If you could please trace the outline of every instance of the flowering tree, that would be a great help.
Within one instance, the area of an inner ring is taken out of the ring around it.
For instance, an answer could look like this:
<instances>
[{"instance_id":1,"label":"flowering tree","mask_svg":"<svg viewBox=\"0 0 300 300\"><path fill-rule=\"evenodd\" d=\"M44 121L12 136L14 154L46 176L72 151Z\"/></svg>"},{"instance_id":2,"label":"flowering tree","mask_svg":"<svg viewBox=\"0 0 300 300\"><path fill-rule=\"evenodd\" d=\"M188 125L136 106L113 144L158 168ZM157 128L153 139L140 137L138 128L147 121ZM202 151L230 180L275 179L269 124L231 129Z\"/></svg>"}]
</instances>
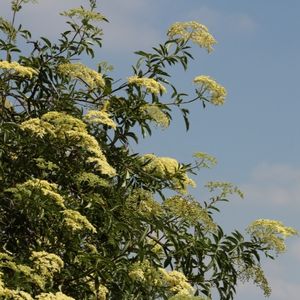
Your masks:
<instances>
[{"instance_id":1,"label":"flowering tree","mask_svg":"<svg viewBox=\"0 0 300 300\"><path fill-rule=\"evenodd\" d=\"M238 280L252 281L263 289L265 295L270 295L270 289L260 265L260 256L263 254L270 258L285 250L284 238L296 234L295 230L278 221L258 220L250 224L245 235L237 231L225 235L212 216L219 202L224 201L233 193L243 198L242 192L230 183L209 182L206 186L213 196L202 204L188 193L188 187L196 184L188 175L214 165L216 159L204 153L195 153L195 163L183 164L174 159L148 154L133 153L128 146L151 133L153 128L168 127L172 119L173 109L180 109L188 130L189 126L187 104L198 100L203 104L223 105L227 91L212 78L202 75L195 78L195 96L191 98L185 93L179 92L172 82L166 68L178 64L186 70L192 57L190 50L192 42L210 52L216 41L206 27L196 22L176 23L169 28L166 42L153 48L152 52L137 51L138 60L128 78L121 83L106 75L107 66L101 64L96 71L84 65L80 58L85 52L91 59L95 56L93 45L101 46L101 31L96 22L106 22L105 16L96 11L96 0L89 0L89 8L76 8L62 13L71 29L62 33L55 44L45 37L32 41L30 32L17 23L17 14L28 0L12 0L13 21L0 18L0 51L3 58L0 62L0 196L0 293L1 299L61 299L168 299L177 300L208 299L215 289L221 299L233 299ZM30 54L23 56L18 44L21 38L32 46Z\"/></svg>"}]
</instances>

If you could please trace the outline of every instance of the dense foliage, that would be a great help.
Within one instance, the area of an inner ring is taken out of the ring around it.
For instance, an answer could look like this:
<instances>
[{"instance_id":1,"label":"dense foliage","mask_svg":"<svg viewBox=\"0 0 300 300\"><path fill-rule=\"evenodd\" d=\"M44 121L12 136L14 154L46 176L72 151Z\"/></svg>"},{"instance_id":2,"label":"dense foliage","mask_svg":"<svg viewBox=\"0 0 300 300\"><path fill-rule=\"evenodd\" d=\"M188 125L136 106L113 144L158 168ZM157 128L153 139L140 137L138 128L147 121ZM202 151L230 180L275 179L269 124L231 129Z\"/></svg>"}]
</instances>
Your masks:
<instances>
[{"instance_id":1,"label":"dense foliage","mask_svg":"<svg viewBox=\"0 0 300 300\"><path fill-rule=\"evenodd\" d=\"M189 61L193 59L191 52L192 43L211 52L216 41L205 26L193 21L173 24L169 29L166 42L155 47L150 52L136 51L138 59L127 79L120 83L107 75L108 65L100 63L97 70L87 67L81 59L82 55L92 64L95 46L101 47L102 30L97 25L107 21L96 9L96 0L90 0L88 8L76 8L62 13L69 27L54 43L45 37L32 41L31 33L17 23L17 14L28 0L11 0L12 20L0 18L0 158L0 299L162 299L209 299L215 290L220 299L233 299L238 281L252 281L263 289L265 295L269 295L270 289L260 266L261 254L270 258L285 250L284 237L296 234L295 230L277 221L259 220L252 223L245 234L235 231L226 235L214 220L213 215L218 210L217 204L232 194L243 196L238 188L229 183L209 182L206 186L213 196L205 202L201 202L188 193L188 186L195 186L194 182L188 175L215 164L215 158L201 152L194 154L195 163L183 164L174 159L155 155L134 153L130 145L151 134L153 129L168 126L172 120L173 109L180 109L188 131L189 126L188 104L197 100L203 104L223 105L227 91L210 77L202 75L195 77L195 95L191 98L173 85L168 70L177 63L187 70ZM23 46L25 41L31 48L25 56Z\"/></svg>"}]
</instances>

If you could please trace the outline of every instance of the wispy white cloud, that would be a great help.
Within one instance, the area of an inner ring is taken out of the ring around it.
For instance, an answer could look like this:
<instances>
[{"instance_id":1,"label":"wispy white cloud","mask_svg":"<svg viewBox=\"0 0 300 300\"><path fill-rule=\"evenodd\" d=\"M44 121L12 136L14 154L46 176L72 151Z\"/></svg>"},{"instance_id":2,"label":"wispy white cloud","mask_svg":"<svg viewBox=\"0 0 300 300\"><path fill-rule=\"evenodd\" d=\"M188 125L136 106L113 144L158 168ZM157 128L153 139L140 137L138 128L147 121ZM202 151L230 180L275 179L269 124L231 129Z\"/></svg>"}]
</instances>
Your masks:
<instances>
[{"instance_id":1,"label":"wispy white cloud","mask_svg":"<svg viewBox=\"0 0 300 300\"><path fill-rule=\"evenodd\" d=\"M295 268L293 269L288 269L285 265L284 261L279 259L280 260L270 261L263 264L263 268L266 276L270 285L272 292L269 300L297 299L298 299L300 294L300 287L299 280L297 276L297 264L294 264ZM263 291L258 288L251 282L244 284L238 284L237 295L236 300L248 300L252 299L261 300L266 299L263 295Z\"/></svg>"},{"instance_id":2,"label":"wispy white cloud","mask_svg":"<svg viewBox=\"0 0 300 300\"><path fill-rule=\"evenodd\" d=\"M249 178L243 183L238 186L245 192L246 198L244 202L231 202L231 208L232 218L236 224L240 225L248 219L269 218L277 219L283 221L285 225L294 227L300 231L299 215L300 207L300 168L292 165L280 163L261 163L250 172ZM267 261L263 260L263 267L272 289L272 294L269 300L295 299L299 299L300 289L300 276L299 272L300 254L300 239L296 237L286 240L287 248L287 253L286 253L274 261ZM238 289L236 300L250 300L252 299L261 300L265 299L262 292L251 283L244 285L240 285Z\"/></svg>"},{"instance_id":3,"label":"wispy white cloud","mask_svg":"<svg viewBox=\"0 0 300 300\"><path fill-rule=\"evenodd\" d=\"M299 277L295 273L297 264L294 264L295 267L292 269L286 267L284 261L275 261L269 262L266 268L266 274L272 289L272 294L270 300L296 299L298 299L300 294L300 286Z\"/></svg>"},{"instance_id":4,"label":"wispy white cloud","mask_svg":"<svg viewBox=\"0 0 300 300\"><path fill-rule=\"evenodd\" d=\"M251 199L251 203L260 203L260 205L266 205L285 206L289 205L290 208L295 207L300 208L300 169L284 164L262 164L254 169L252 173L249 181L241 186L243 190L246 194L247 198Z\"/></svg>"},{"instance_id":5,"label":"wispy white cloud","mask_svg":"<svg viewBox=\"0 0 300 300\"><path fill-rule=\"evenodd\" d=\"M255 168L253 172L252 171L252 176L255 180L260 181L260 180L267 181L271 181L276 183L278 182L291 183L299 182L300 178L300 169L298 169L294 167L287 164L269 164L263 163Z\"/></svg>"},{"instance_id":6,"label":"wispy white cloud","mask_svg":"<svg viewBox=\"0 0 300 300\"><path fill-rule=\"evenodd\" d=\"M300 291L300 287L299 283L292 283L287 280L284 280L278 277L267 276L272 290L271 296L268 299L271 300L295 299L299 299ZM237 292L236 300L247 300L249 299L264 300L266 299L263 295L263 291L262 291L251 283L248 283L244 285L239 285Z\"/></svg>"},{"instance_id":7,"label":"wispy white cloud","mask_svg":"<svg viewBox=\"0 0 300 300\"><path fill-rule=\"evenodd\" d=\"M105 35L104 36L104 42L105 48L115 52L121 52L120 49L133 51L151 47L157 43L161 38L161 32L154 26L153 21L148 17L154 14L156 7L155 3L147 2L149 1L133 0L129 0L125 1L104 1L101 9L106 12L110 23L103 26Z\"/></svg>"},{"instance_id":8,"label":"wispy white cloud","mask_svg":"<svg viewBox=\"0 0 300 300\"><path fill-rule=\"evenodd\" d=\"M291 256L295 262L300 263L300 240L298 239L292 243L291 244L289 248L289 252Z\"/></svg>"},{"instance_id":9,"label":"wispy white cloud","mask_svg":"<svg viewBox=\"0 0 300 300\"><path fill-rule=\"evenodd\" d=\"M153 20L148 16L153 16L158 4L153 4L147 1L139 0L117 0L115 1L99 1L99 5L98 10L105 15L109 19L110 23L103 23L99 26L104 29L104 41L105 49L115 52L121 52L125 50L131 51L143 48L148 48L156 44L161 39L161 30L156 29ZM54 38L58 37L60 32L67 29L65 22L67 19L59 15L64 10L82 5L86 6L86 1L80 0L65 1L57 0L45 1L47 0L40 0L38 4L34 4L30 3L25 5L17 18L17 22L23 24L27 27L34 33L34 37L42 36L46 36L50 38ZM9 17L9 5L6 5L2 11Z\"/></svg>"},{"instance_id":10,"label":"wispy white cloud","mask_svg":"<svg viewBox=\"0 0 300 300\"><path fill-rule=\"evenodd\" d=\"M269 300L274 300L293 299L299 299L300 292L300 288L299 283L293 283L277 278L274 278L269 280L272 284L272 298Z\"/></svg>"},{"instance_id":11,"label":"wispy white cloud","mask_svg":"<svg viewBox=\"0 0 300 300\"><path fill-rule=\"evenodd\" d=\"M207 25L210 28L217 31L221 31L227 34L237 34L252 33L257 29L258 25L256 21L251 17L245 13L237 13L239 12L230 13L214 9L207 6L202 6L195 10L189 13L189 17Z\"/></svg>"},{"instance_id":12,"label":"wispy white cloud","mask_svg":"<svg viewBox=\"0 0 300 300\"><path fill-rule=\"evenodd\" d=\"M272 218L274 214L280 220L285 219L284 223L289 226L295 226L299 231L300 227L298 213L300 208L300 168L287 164L278 164L262 163L253 169L246 183L240 185L241 189L246 193L246 201L244 204L243 219L252 214L260 218L262 215ZM286 241L287 247L287 253L275 260L263 263L264 269L272 289L272 294L269 300L295 299L299 299L300 289L300 276L299 272L300 254L300 239L296 237ZM263 296L251 283L243 286L239 286L237 300L246 300L250 299L263 300ZM243 204L239 204L240 209Z\"/></svg>"},{"instance_id":13,"label":"wispy white cloud","mask_svg":"<svg viewBox=\"0 0 300 300\"><path fill-rule=\"evenodd\" d=\"M160 36L159 32L149 26L149 27L145 24L140 26L136 26L136 24L128 22L121 22L124 21L120 19L116 22L103 26L104 31L104 35L103 39L104 43L104 48L116 53L122 53L122 51L126 50L126 52L140 50L148 49L157 44L160 40Z\"/></svg>"},{"instance_id":14,"label":"wispy white cloud","mask_svg":"<svg viewBox=\"0 0 300 300\"><path fill-rule=\"evenodd\" d=\"M161 27L162 23L161 20L167 18L171 21L183 21L195 19L216 31L225 31L225 34L252 32L256 30L257 26L256 22L248 15L244 13L229 13L213 9L208 6L200 6L191 12L186 8L182 13L174 15L174 19L165 15L165 11L161 10L161 3L158 1L134 0L117 0L111 1L108 0L104 1L99 1L99 10L108 17L110 23L101 25L104 30L104 47L108 50L117 53L122 53L125 51L132 52L133 50L146 49L151 47L163 39L164 33ZM56 38L61 31L66 29L65 18L59 16L59 12L73 7L77 7L81 5L86 5L86 1L82 0L63 1L59 0L39 0L38 4L26 4L17 20L29 26L34 33L34 37L45 36L52 38ZM7 14L9 5L5 5L3 9L4 13ZM174 12L170 8L170 13Z\"/></svg>"},{"instance_id":15,"label":"wispy white cloud","mask_svg":"<svg viewBox=\"0 0 300 300\"><path fill-rule=\"evenodd\" d=\"M60 12L61 12L70 8L77 7L83 4L84 1L80 0L65 1L57 0L53 0L49 1L45 0L40 0L36 3L31 3L24 4L22 10L17 13L16 22L17 24L21 23L26 29L30 29L32 31L34 38L41 36L46 36L50 38L54 38L58 36L59 33L66 29L66 25L65 24L66 18L60 16ZM9 20L11 13L10 8L9 1L7 1L7 5L3 6L4 13Z\"/></svg>"}]
</instances>

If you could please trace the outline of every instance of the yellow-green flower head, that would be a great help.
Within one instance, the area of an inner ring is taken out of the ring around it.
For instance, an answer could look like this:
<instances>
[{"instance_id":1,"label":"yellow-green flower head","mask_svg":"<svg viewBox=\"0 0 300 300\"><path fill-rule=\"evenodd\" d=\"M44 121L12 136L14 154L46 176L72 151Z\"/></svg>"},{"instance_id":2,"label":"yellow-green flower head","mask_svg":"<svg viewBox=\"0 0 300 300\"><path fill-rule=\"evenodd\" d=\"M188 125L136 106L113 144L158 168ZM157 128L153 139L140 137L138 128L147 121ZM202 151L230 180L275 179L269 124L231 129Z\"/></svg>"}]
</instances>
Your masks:
<instances>
[{"instance_id":1,"label":"yellow-green flower head","mask_svg":"<svg viewBox=\"0 0 300 300\"><path fill-rule=\"evenodd\" d=\"M74 79L80 79L92 89L97 88L104 88L105 84L105 82L101 74L95 71L80 63L66 63L64 64L60 64L58 67L58 72L61 74Z\"/></svg>"},{"instance_id":2,"label":"yellow-green flower head","mask_svg":"<svg viewBox=\"0 0 300 300\"><path fill-rule=\"evenodd\" d=\"M10 1L11 3L11 7L12 11L17 12L20 10L23 5L23 4L28 3L35 3L39 0L21 0L23 1L16 0L12 0Z\"/></svg>"},{"instance_id":3,"label":"yellow-green flower head","mask_svg":"<svg viewBox=\"0 0 300 300\"><path fill-rule=\"evenodd\" d=\"M215 191L219 192L218 197L222 198L226 198L229 195L235 194L241 198L244 198L244 193L236 186L229 182L210 181L206 184L205 185L206 188L208 188L209 192L215 192Z\"/></svg>"},{"instance_id":4,"label":"yellow-green flower head","mask_svg":"<svg viewBox=\"0 0 300 300\"><path fill-rule=\"evenodd\" d=\"M96 124L103 124L113 128L114 129L116 129L116 123L112 120L110 116L106 110L102 110L98 111L94 110L89 110L85 116L84 115L84 119L87 123Z\"/></svg>"},{"instance_id":5,"label":"yellow-green flower head","mask_svg":"<svg viewBox=\"0 0 300 300\"><path fill-rule=\"evenodd\" d=\"M0 262L3 260L13 260L13 257L9 255L6 253L0 252ZM1 278L2 274L0 271L0 280Z\"/></svg>"},{"instance_id":6,"label":"yellow-green flower head","mask_svg":"<svg viewBox=\"0 0 300 300\"><path fill-rule=\"evenodd\" d=\"M133 263L130 268L129 271L129 276L132 280L137 282L140 284L147 286L161 287L168 288L167 285L168 285L166 281L163 277L161 270L165 270L151 265L151 264L148 260L144 260L142 261L138 261Z\"/></svg>"},{"instance_id":7,"label":"yellow-green flower head","mask_svg":"<svg viewBox=\"0 0 300 300\"><path fill-rule=\"evenodd\" d=\"M57 134L61 131L72 131L70 130L77 131L85 131L86 129L86 124L79 119L76 118L72 116L62 112L61 112L52 111L45 114L41 117L41 120L49 123L54 126L56 134Z\"/></svg>"},{"instance_id":8,"label":"yellow-green flower head","mask_svg":"<svg viewBox=\"0 0 300 300\"><path fill-rule=\"evenodd\" d=\"M125 205L124 217L129 218L131 218L133 212L140 214L144 216L155 216L159 215L163 212L162 211L160 203L155 200L154 199L152 193L143 189L139 188L140 189L133 189L129 196L126 200Z\"/></svg>"},{"instance_id":9,"label":"yellow-green flower head","mask_svg":"<svg viewBox=\"0 0 300 300\"><path fill-rule=\"evenodd\" d=\"M205 95L206 94L209 98L210 102L215 105L223 105L225 101L225 98L227 94L227 92L225 88L219 84L214 80L208 76L201 75L194 78L193 82L198 85L200 86L198 91L201 95Z\"/></svg>"},{"instance_id":10,"label":"yellow-green flower head","mask_svg":"<svg viewBox=\"0 0 300 300\"><path fill-rule=\"evenodd\" d=\"M95 227L90 223L86 217L82 215L77 211L71 210L72 209L68 209L63 211L62 212L64 216L64 220L67 226L68 227L73 231L77 231L84 230L84 229L92 231L94 233L98 232L97 231Z\"/></svg>"},{"instance_id":11,"label":"yellow-green flower head","mask_svg":"<svg viewBox=\"0 0 300 300\"><path fill-rule=\"evenodd\" d=\"M217 159L215 157L203 152L195 152L193 156L197 159L199 163L199 167L207 168L211 168L215 166L217 163Z\"/></svg>"},{"instance_id":12,"label":"yellow-green flower head","mask_svg":"<svg viewBox=\"0 0 300 300\"><path fill-rule=\"evenodd\" d=\"M244 264L246 263L242 262L239 270L238 271L238 277L241 282L248 282L252 279L253 283L263 290L264 294L265 297L269 297L271 295L271 291L272 291L268 281L260 265L254 265L250 267Z\"/></svg>"},{"instance_id":13,"label":"yellow-green flower head","mask_svg":"<svg viewBox=\"0 0 300 300\"><path fill-rule=\"evenodd\" d=\"M142 282L146 281L145 275L143 270L138 268L135 268L131 270L128 275L129 275L129 276L133 281Z\"/></svg>"},{"instance_id":14,"label":"yellow-green flower head","mask_svg":"<svg viewBox=\"0 0 300 300\"><path fill-rule=\"evenodd\" d=\"M149 261L147 260L143 260L145 261L138 261L132 264L132 266L130 267L128 275L134 281L142 282L146 282L148 278L147 278L150 273L151 275L152 268Z\"/></svg>"},{"instance_id":15,"label":"yellow-green flower head","mask_svg":"<svg viewBox=\"0 0 300 300\"><path fill-rule=\"evenodd\" d=\"M50 161L48 161L41 157L34 159L36 163L36 166L41 169L44 170L53 171L59 169L59 167L54 163Z\"/></svg>"},{"instance_id":16,"label":"yellow-green flower head","mask_svg":"<svg viewBox=\"0 0 300 300\"><path fill-rule=\"evenodd\" d=\"M101 186L102 187L108 187L109 185L109 181L105 180L105 179L100 177L93 173L87 172L82 172L75 176L75 178L76 182L80 185L83 184L88 186L92 188Z\"/></svg>"},{"instance_id":17,"label":"yellow-green flower head","mask_svg":"<svg viewBox=\"0 0 300 300\"><path fill-rule=\"evenodd\" d=\"M43 137L47 134L52 135L50 136L55 136L54 129L55 129L54 126L37 118L34 118L30 119L21 123L20 128L25 131L28 131L34 133L34 135L42 138Z\"/></svg>"},{"instance_id":18,"label":"yellow-green flower head","mask_svg":"<svg viewBox=\"0 0 300 300\"><path fill-rule=\"evenodd\" d=\"M154 176L161 178L166 178L171 180L173 184L175 189L183 193L185 193L188 185L195 187L196 185L192 179L188 177L185 170L183 170L177 160L172 158L166 157L158 157L152 154L146 154L141 157L142 161L146 163L143 167L144 171Z\"/></svg>"},{"instance_id":19,"label":"yellow-green flower head","mask_svg":"<svg viewBox=\"0 0 300 300\"><path fill-rule=\"evenodd\" d=\"M158 95L166 92L166 88L163 85L152 78L142 77L134 76L130 76L132 77L128 77L128 84L132 84L146 88L146 91L153 94Z\"/></svg>"},{"instance_id":20,"label":"yellow-green flower head","mask_svg":"<svg viewBox=\"0 0 300 300\"><path fill-rule=\"evenodd\" d=\"M201 47L207 49L208 52L211 52L213 49L213 45L217 43L216 42L215 38L210 34L207 27L195 21L191 21L187 22L177 22L171 25L168 31L167 35L171 38L178 38L183 40L186 41L190 40Z\"/></svg>"},{"instance_id":21,"label":"yellow-green flower head","mask_svg":"<svg viewBox=\"0 0 300 300\"><path fill-rule=\"evenodd\" d=\"M100 285L98 289L97 298L97 300L105 300L107 299L107 295L109 291L106 286L105 286L101 284Z\"/></svg>"},{"instance_id":22,"label":"yellow-green flower head","mask_svg":"<svg viewBox=\"0 0 300 300\"><path fill-rule=\"evenodd\" d=\"M64 263L60 257L55 254L42 251L39 252L33 251L31 257L29 258L33 261L35 270L36 270L43 276L51 278L55 273L60 272L64 265Z\"/></svg>"},{"instance_id":23,"label":"yellow-green flower head","mask_svg":"<svg viewBox=\"0 0 300 300\"><path fill-rule=\"evenodd\" d=\"M95 169L103 174L108 175L106 176L112 177L116 175L116 171L113 167L109 165L104 155L103 154L99 157L88 157L87 162L94 164L95 164Z\"/></svg>"},{"instance_id":24,"label":"yellow-green flower head","mask_svg":"<svg viewBox=\"0 0 300 300\"><path fill-rule=\"evenodd\" d=\"M187 295L182 295L176 294L178 295L173 296L170 298L167 299L170 300L210 300L210 299L205 297L205 298L201 296Z\"/></svg>"},{"instance_id":25,"label":"yellow-green flower head","mask_svg":"<svg viewBox=\"0 0 300 300\"><path fill-rule=\"evenodd\" d=\"M15 74L21 77L27 77L31 78L36 75L38 75L38 71L33 68L23 66L16 62L0 61L0 69L4 69L13 71Z\"/></svg>"},{"instance_id":26,"label":"yellow-green flower head","mask_svg":"<svg viewBox=\"0 0 300 300\"><path fill-rule=\"evenodd\" d=\"M47 281L51 280L52 274L46 274L48 275L41 274L36 270L26 265L20 264L13 261L13 257L8 256L4 257L0 254L0 265L1 269L6 268L12 271L11 276L12 278L16 272L17 276L22 273L22 277L28 281L33 283L38 286L42 289L44 288ZM3 273L0 272L0 297L2 299L2 295L11 296L7 299L32 299L30 298L26 298L27 294L23 294L24 298L21 297L17 298L22 294L20 290L17 291L6 288L4 282L2 281Z\"/></svg>"},{"instance_id":27,"label":"yellow-green flower head","mask_svg":"<svg viewBox=\"0 0 300 300\"><path fill-rule=\"evenodd\" d=\"M169 290L176 295L181 296L186 296L193 295L194 290L192 286L188 283L186 276L182 273L178 271L174 270L169 272L164 269L160 268L159 270L162 276L163 281L165 282Z\"/></svg>"},{"instance_id":28,"label":"yellow-green flower head","mask_svg":"<svg viewBox=\"0 0 300 300\"><path fill-rule=\"evenodd\" d=\"M64 208L64 200L62 196L57 192L57 185L49 182L45 180L33 179L31 179L21 184L17 184L15 188L11 188L6 190L16 195L18 199L28 198L28 195L31 195L33 191L34 192L39 193L43 196L44 196L48 199L50 199L59 206Z\"/></svg>"},{"instance_id":29,"label":"yellow-green flower head","mask_svg":"<svg viewBox=\"0 0 300 300\"><path fill-rule=\"evenodd\" d=\"M156 124L161 126L165 128L169 126L170 122L170 120L167 114L163 112L161 108L157 105L153 104L144 104L140 109L141 113L145 114L148 117L155 122L156 122Z\"/></svg>"},{"instance_id":30,"label":"yellow-green flower head","mask_svg":"<svg viewBox=\"0 0 300 300\"><path fill-rule=\"evenodd\" d=\"M148 246L149 245L151 249L151 253L152 252L158 255L162 255L163 253L163 248L159 242L151 238L147 238L146 241Z\"/></svg>"},{"instance_id":31,"label":"yellow-green flower head","mask_svg":"<svg viewBox=\"0 0 300 300\"><path fill-rule=\"evenodd\" d=\"M284 241L286 237L290 237L299 233L294 228L285 226L282 222L275 220L264 219L260 219L251 223L247 229L248 233L257 238L268 247L273 250L277 253L281 253L286 250L286 246Z\"/></svg>"},{"instance_id":32,"label":"yellow-green flower head","mask_svg":"<svg viewBox=\"0 0 300 300\"><path fill-rule=\"evenodd\" d=\"M23 300L33 300L33 299L30 294L29 294L26 292L18 290L14 290L7 288L2 288L2 290L0 286L0 295L2 299L6 299Z\"/></svg>"},{"instance_id":33,"label":"yellow-green flower head","mask_svg":"<svg viewBox=\"0 0 300 300\"><path fill-rule=\"evenodd\" d=\"M146 154L142 156L142 160L149 162L144 166L144 170L151 172L158 176L164 176L167 174L173 175L177 172L179 168L179 164L177 160L169 157L158 157L153 154Z\"/></svg>"},{"instance_id":34,"label":"yellow-green flower head","mask_svg":"<svg viewBox=\"0 0 300 300\"><path fill-rule=\"evenodd\" d=\"M84 9L83 7L78 7L80 8L73 8L68 10L61 13L62 16L65 16L73 18L74 17L79 19L83 19L91 21L101 21L105 20L105 18L101 13L89 10Z\"/></svg>"},{"instance_id":35,"label":"yellow-green flower head","mask_svg":"<svg viewBox=\"0 0 300 300\"><path fill-rule=\"evenodd\" d=\"M75 299L66 295L61 292L58 292L54 294L52 293L43 293L35 297L37 298L34 299L39 300L75 300Z\"/></svg>"},{"instance_id":36,"label":"yellow-green flower head","mask_svg":"<svg viewBox=\"0 0 300 300\"><path fill-rule=\"evenodd\" d=\"M207 229L212 230L216 230L216 225L211 218L205 209L202 208L200 204L190 197L184 197L181 195L176 195L166 199L163 203L163 207L165 208L166 212L173 216L181 218L191 224L195 224L201 222Z\"/></svg>"},{"instance_id":37,"label":"yellow-green flower head","mask_svg":"<svg viewBox=\"0 0 300 300\"><path fill-rule=\"evenodd\" d=\"M11 23L10 21L1 17L0 18L0 25L1 31L7 35L11 40L15 42L17 34L17 31Z\"/></svg>"},{"instance_id":38,"label":"yellow-green flower head","mask_svg":"<svg viewBox=\"0 0 300 300\"><path fill-rule=\"evenodd\" d=\"M130 266L129 276L132 280L148 286L152 286L161 287L168 290L170 294L181 296L191 296L195 293L193 287L189 284L187 279L184 274L178 271L168 271L162 268L158 268L151 265L151 264L148 260L144 260L133 263L131 267Z\"/></svg>"},{"instance_id":39,"label":"yellow-green flower head","mask_svg":"<svg viewBox=\"0 0 300 300\"><path fill-rule=\"evenodd\" d=\"M19 127L23 130L28 131L34 136L43 137L47 135L52 138L53 141L56 141L62 144L67 141L72 141L76 147L80 147L90 154L86 161L93 163L100 172L109 176L115 176L116 173L114 168L109 165L95 137L89 134L87 130L87 125L82 121L70 115L64 113L52 111L45 114L39 119L38 118L30 119L22 123Z\"/></svg>"}]
</instances>

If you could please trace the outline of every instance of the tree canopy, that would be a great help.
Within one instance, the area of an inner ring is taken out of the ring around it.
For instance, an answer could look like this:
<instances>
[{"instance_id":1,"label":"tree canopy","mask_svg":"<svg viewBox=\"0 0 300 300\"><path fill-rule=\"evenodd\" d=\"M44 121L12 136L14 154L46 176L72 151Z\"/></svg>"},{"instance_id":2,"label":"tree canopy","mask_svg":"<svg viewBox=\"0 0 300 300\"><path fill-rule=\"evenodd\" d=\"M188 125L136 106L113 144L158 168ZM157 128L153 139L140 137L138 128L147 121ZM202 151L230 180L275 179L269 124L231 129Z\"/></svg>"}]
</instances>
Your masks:
<instances>
[{"instance_id":1,"label":"tree canopy","mask_svg":"<svg viewBox=\"0 0 300 300\"><path fill-rule=\"evenodd\" d=\"M233 193L242 198L244 194L233 184L225 182L207 182L206 187L212 196L204 202L191 195L189 188L196 184L189 176L204 168L209 168L216 164L216 158L202 152L195 153L192 163L185 164L168 157L160 157L152 153L134 153L132 145L160 128L167 128L171 122L174 110L181 111L187 131L189 127L189 104L197 101L203 105L223 105L226 97L226 89L209 76L201 75L194 78L195 89L191 96L174 84L168 70L175 65L181 65L185 71L194 58L191 52L192 47L200 47L211 53L216 40L205 26L194 21L175 23L169 27L165 42L147 51L136 51L137 61L122 82L109 76L110 64L95 62L95 49L102 46L101 23L108 21L96 8L96 0L89 0L86 7L73 8L61 13L69 27L54 42L45 37L33 40L30 32L18 23L17 15L29 0L11 0L12 19L0 18L0 159L0 299L52 300L85 299L157 299L184 300L209 299L215 291L222 300L234 299L237 282L253 281L267 297L271 291L260 264L260 257L272 258L285 251L285 238L296 234L296 230L277 221L261 219L250 224L244 234L236 230L227 235L214 219L214 214L218 212L218 203L228 200ZM23 50L24 41L31 47L29 51Z\"/></svg>"}]
</instances>

